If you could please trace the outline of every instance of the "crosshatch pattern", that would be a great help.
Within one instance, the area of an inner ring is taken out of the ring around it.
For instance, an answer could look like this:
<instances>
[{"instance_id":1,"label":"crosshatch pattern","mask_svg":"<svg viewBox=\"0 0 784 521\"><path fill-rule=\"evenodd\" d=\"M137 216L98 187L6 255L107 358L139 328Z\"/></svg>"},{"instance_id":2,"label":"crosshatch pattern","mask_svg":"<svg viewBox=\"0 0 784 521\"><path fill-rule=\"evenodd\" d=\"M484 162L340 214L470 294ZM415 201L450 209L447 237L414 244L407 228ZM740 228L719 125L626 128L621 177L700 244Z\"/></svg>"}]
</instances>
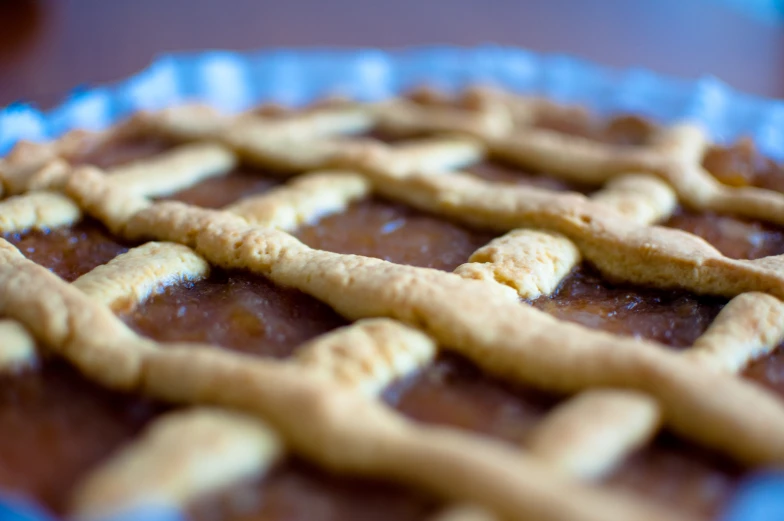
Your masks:
<instances>
[{"instance_id":1,"label":"crosshatch pattern","mask_svg":"<svg viewBox=\"0 0 784 521\"><path fill-rule=\"evenodd\" d=\"M687 232L652 225L670 218L680 204L693 211L725 213L784 225L784 195L768 190L719 182L700 165L709 144L701 130L688 124L663 129L639 123L632 143L616 141L610 128L599 138L576 135L547 121L583 117L582 110L478 88L451 102L433 91L369 106L336 100L298 113L266 108L231 117L194 105L136 116L104 133L73 132L50 144L20 144L0 165L5 199L0 204L0 232L18 244L27 230L58 230L91 219L116 241L104 264L65 276L71 284L26 258L7 240L0 245L0 326L6 339L0 359L7 370L35 363L38 345L67 360L89 379L105 387L195 406L160 415L135 439L93 469L70 498L71 512L87 518L109 514L148 498L186 506L203 495L265 472L289 452L337 473L390 479L446 500L437 519L641 520L692 519L638 497L590 484L609 474L662 428L750 467L784 463L784 407L776 397L734 375L750 362L772 351L784 337L784 273L778 256L736 261ZM248 272L321 301L337 312L332 331L292 340L283 360L254 356L199 343L157 342L128 328L129 315L174 285L203 280L219 270ZM534 426L522 448L466 431L409 421L378 399L388 386L432 364L439 351L455 352L494 378L572 397L564 400ZM556 319L528 304L553 294L575 267L585 260L607 279L665 289L676 288L730 299L690 348L674 353L656 342L602 332ZM374 195L487 232L465 263L451 260L440 267L453 273L309 247L297 240L313 222L338 217ZM235 179L238 198L215 210L197 205L212 180L230 174L239 163L262 168L278 177L261 181L246 172ZM151 156L115 166L95 165L89 154L116 140L135 139ZM549 174L515 186L499 172L471 166L488 157Z\"/></svg>"}]
</instances>

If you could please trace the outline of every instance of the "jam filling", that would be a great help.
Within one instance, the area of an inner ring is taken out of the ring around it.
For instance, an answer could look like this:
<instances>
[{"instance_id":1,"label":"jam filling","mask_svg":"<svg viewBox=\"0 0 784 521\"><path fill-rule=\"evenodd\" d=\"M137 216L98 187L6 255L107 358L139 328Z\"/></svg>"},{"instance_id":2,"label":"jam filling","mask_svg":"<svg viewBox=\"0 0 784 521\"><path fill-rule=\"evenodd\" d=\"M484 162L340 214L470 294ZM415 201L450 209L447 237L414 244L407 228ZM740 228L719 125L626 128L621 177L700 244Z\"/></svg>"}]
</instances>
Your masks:
<instances>
[{"instance_id":1,"label":"jam filling","mask_svg":"<svg viewBox=\"0 0 784 521\"><path fill-rule=\"evenodd\" d=\"M562 117L544 116L534 123L536 127L557 131L566 134L614 145L629 146L641 146L647 143L655 130L655 126L644 118L631 115L619 115L607 120L596 119L586 114L577 113L567 118Z\"/></svg>"},{"instance_id":2,"label":"jam filling","mask_svg":"<svg viewBox=\"0 0 784 521\"><path fill-rule=\"evenodd\" d=\"M606 282L591 265L585 264L576 268L564 281L553 295L540 297L532 302L534 306L560 319L578 323L591 328L604 330L612 333L649 339L676 348L689 347L707 328L725 304L727 299L694 295L683 291L648 289Z\"/></svg>"},{"instance_id":3,"label":"jam filling","mask_svg":"<svg viewBox=\"0 0 784 521\"><path fill-rule=\"evenodd\" d=\"M715 146L710 148L703 158L703 166L717 179L726 185L739 187L748 186L763 188L779 192L784 192L784 171L780 165L771 159L764 156L759 152L751 139L746 138L727 146Z\"/></svg>"},{"instance_id":4,"label":"jam filling","mask_svg":"<svg viewBox=\"0 0 784 521\"><path fill-rule=\"evenodd\" d=\"M718 249L723 254L734 259L755 259L768 256L784 254L784 228L758 221L743 219L726 215L721 215L710 212L693 212L683 209L678 209L674 214L664 225L669 227L681 229L701 237Z\"/></svg>"},{"instance_id":5,"label":"jam filling","mask_svg":"<svg viewBox=\"0 0 784 521\"><path fill-rule=\"evenodd\" d=\"M609 487L637 494L702 519L716 519L737 489L746 472L743 468L721 456L675 437L664 431L644 448L631 456L603 482Z\"/></svg>"},{"instance_id":6,"label":"jam filling","mask_svg":"<svg viewBox=\"0 0 784 521\"><path fill-rule=\"evenodd\" d=\"M0 374L0 490L25 496L35 500L56 513L65 513L72 488L98 464L138 436L145 425L165 408L137 395L126 395L108 390L90 382L63 360L44 360L40 367L13 374Z\"/></svg>"},{"instance_id":7,"label":"jam filling","mask_svg":"<svg viewBox=\"0 0 784 521\"><path fill-rule=\"evenodd\" d=\"M384 392L384 400L409 418L419 421L453 427L499 438L517 445L524 443L531 430L560 399L535 390L502 383L485 374L466 359L453 354L442 354L435 362L416 374L394 383Z\"/></svg>"},{"instance_id":8,"label":"jam filling","mask_svg":"<svg viewBox=\"0 0 784 521\"><path fill-rule=\"evenodd\" d=\"M495 237L490 233L468 229L406 206L377 198L372 198L354 204L341 213L325 217L315 224L302 227L294 234L306 244L314 248L345 254L355 254L378 258L397 263L450 271L468 260L472 253Z\"/></svg>"},{"instance_id":9,"label":"jam filling","mask_svg":"<svg viewBox=\"0 0 784 521\"><path fill-rule=\"evenodd\" d=\"M543 173L538 173L532 170L525 170L520 167L511 165L498 160L490 160L481 162L464 169L465 171L490 182L534 187L554 191L570 191L588 194L596 190L596 186L547 176Z\"/></svg>"},{"instance_id":10,"label":"jam filling","mask_svg":"<svg viewBox=\"0 0 784 521\"><path fill-rule=\"evenodd\" d=\"M111 140L92 150L86 150L68 159L73 165L90 165L105 169L134 161L151 157L170 150L175 144L162 138L148 135L140 135Z\"/></svg>"},{"instance_id":11,"label":"jam filling","mask_svg":"<svg viewBox=\"0 0 784 521\"><path fill-rule=\"evenodd\" d=\"M127 246L115 238L97 221L88 218L72 226L42 231L33 231L4 235L4 239L15 245L25 257L52 271L65 280L70 282L99 265L103 264L128 250Z\"/></svg>"},{"instance_id":12,"label":"jam filling","mask_svg":"<svg viewBox=\"0 0 784 521\"><path fill-rule=\"evenodd\" d=\"M287 357L301 344L314 337L346 324L344 320L326 305L296 290L277 286L261 276L243 272L225 271L216 268L206 280L173 285L149 299L123 318L136 332L162 342L187 341L208 343L251 354L279 358Z\"/></svg>"},{"instance_id":13,"label":"jam filling","mask_svg":"<svg viewBox=\"0 0 784 521\"><path fill-rule=\"evenodd\" d=\"M428 519L439 506L433 499L414 491L376 480L345 477L328 473L308 463L295 458L290 458L264 478L238 484L225 491L198 500L187 509L191 521L363 521L416 521Z\"/></svg>"},{"instance_id":14,"label":"jam filling","mask_svg":"<svg viewBox=\"0 0 784 521\"><path fill-rule=\"evenodd\" d=\"M205 208L220 208L228 205L242 198L261 194L280 183L280 178L276 178L263 171L246 166L240 166L227 175L209 178L164 199L174 200Z\"/></svg>"},{"instance_id":15,"label":"jam filling","mask_svg":"<svg viewBox=\"0 0 784 521\"><path fill-rule=\"evenodd\" d=\"M607 282L589 265L585 264L576 268L552 296L541 297L532 302L534 306L558 318L616 334L653 340L676 349L688 348L705 331L725 304L726 298L699 296L682 291L645 288ZM731 496L743 474L743 469L735 466L722 456L691 445L664 432L625 462L605 480L611 486L641 494L647 498L706 519L718 513Z\"/></svg>"}]
</instances>

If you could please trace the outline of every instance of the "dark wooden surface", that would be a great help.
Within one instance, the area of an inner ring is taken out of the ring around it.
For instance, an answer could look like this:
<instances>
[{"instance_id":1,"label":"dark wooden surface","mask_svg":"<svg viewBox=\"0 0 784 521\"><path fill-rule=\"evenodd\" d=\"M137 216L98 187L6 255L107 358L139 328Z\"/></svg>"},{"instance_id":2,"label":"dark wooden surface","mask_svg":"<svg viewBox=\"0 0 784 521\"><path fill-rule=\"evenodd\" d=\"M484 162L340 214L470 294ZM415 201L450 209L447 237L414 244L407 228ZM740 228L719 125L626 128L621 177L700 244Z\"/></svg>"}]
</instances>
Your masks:
<instances>
[{"instance_id":1,"label":"dark wooden surface","mask_svg":"<svg viewBox=\"0 0 784 521\"><path fill-rule=\"evenodd\" d=\"M156 55L169 51L217 48L242 49L300 46L375 46L384 48L437 43L468 45L491 42L521 46L538 51L570 53L616 67L642 66L670 75L693 78L711 73L739 89L762 95L784 97L784 27L760 22L710 0L394 0L387 2L371 0L9 0L0 0L0 106L21 99L47 106L57 102L74 86L120 79L146 66Z\"/></svg>"}]
</instances>

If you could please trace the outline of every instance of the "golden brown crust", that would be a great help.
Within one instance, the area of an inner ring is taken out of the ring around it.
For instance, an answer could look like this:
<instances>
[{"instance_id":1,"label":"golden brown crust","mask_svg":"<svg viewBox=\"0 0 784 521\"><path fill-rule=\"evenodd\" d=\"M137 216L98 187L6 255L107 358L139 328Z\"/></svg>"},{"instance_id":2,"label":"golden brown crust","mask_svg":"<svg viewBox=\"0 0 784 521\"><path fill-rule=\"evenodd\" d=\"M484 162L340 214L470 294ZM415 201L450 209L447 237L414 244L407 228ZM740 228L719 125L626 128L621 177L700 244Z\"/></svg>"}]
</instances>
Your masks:
<instances>
[{"instance_id":1,"label":"golden brown crust","mask_svg":"<svg viewBox=\"0 0 784 521\"><path fill-rule=\"evenodd\" d=\"M621 338L562 322L516 301L516 296L492 285L440 272L396 265L378 260L308 249L286 233L249 227L241 222L214 218L216 213L173 203L158 203L138 213L129 223L129 231L139 236L152 236L189 244L213 264L228 268L243 268L266 275L275 282L302 290L326 302L347 318L391 317L424 330L444 346L457 350L492 374L553 390L568 392L596 386L625 387L646 392L658 400L672 429L747 462L784 460L784 446L768 435L775 428L784 429L784 409L775 399L742 382L724 378L696 369L652 344ZM768 420L763 427L759 415L750 413L749 404L756 402L757 408L765 408Z\"/></svg>"},{"instance_id":2,"label":"golden brown crust","mask_svg":"<svg viewBox=\"0 0 784 521\"><path fill-rule=\"evenodd\" d=\"M152 294L175 282L205 278L209 272L209 265L198 255L187 247L178 244L149 242L125 253L83 275L73 282L73 286L95 300L117 312L121 309L127 311L145 300Z\"/></svg>"},{"instance_id":3,"label":"golden brown crust","mask_svg":"<svg viewBox=\"0 0 784 521\"><path fill-rule=\"evenodd\" d=\"M524 229L510 232L479 249L469 258L469 262L458 267L454 272L467 279L488 280L514 288L523 299L533 299L543 295L550 295L581 260L580 253L573 243L561 235Z\"/></svg>"},{"instance_id":4,"label":"golden brown crust","mask_svg":"<svg viewBox=\"0 0 784 521\"><path fill-rule=\"evenodd\" d=\"M194 346L156 350L134 337L104 308L6 245L0 270L0 310L35 328L37 335L50 347L75 363L91 378L108 385L127 387L138 382L144 391L163 399L237 407L261 415L272 423L296 451L338 471L388 477L423 486L440 495L477 502L505 516L528 515L545 520L672 519L672 514L625 499L579 487L555 477L511 448L447 430L412 426L379 404L351 390L306 373L292 365L270 362ZM36 309L58 303L58 313L42 313ZM566 492L573 499L568 503L554 502L553 498ZM16 284L25 284L26 293L12 291ZM131 366L120 356L131 355ZM464 476L458 480L449 480L448 476ZM43 315L53 317L42 322ZM491 287L477 282L477 287Z\"/></svg>"},{"instance_id":5,"label":"golden brown crust","mask_svg":"<svg viewBox=\"0 0 784 521\"><path fill-rule=\"evenodd\" d=\"M736 374L752 361L772 351L784 340L784 303L777 299L768 295L759 293L746 293L733 298L722 310L704 334L697 339L693 347L685 353L686 357L701 365Z\"/></svg>"},{"instance_id":6,"label":"golden brown crust","mask_svg":"<svg viewBox=\"0 0 784 521\"><path fill-rule=\"evenodd\" d=\"M144 129L180 140L206 140L221 144L192 144L166 157L116 169L111 177L94 168L70 169L65 161L113 134L75 134L50 145L23 147L0 163L0 179L7 194L39 189L61 190L75 201L75 220L83 210L123 237L167 239L184 245L144 245L86 275L70 286L23 259L9 244L0 243L0 312L19 321L49 348L74 362L87 376L112 387L139 388L159 398L192 403L213 403L265 417L294 450L334 470L397 479L482 508L466 510L478 519L490 511L505 518L568 519L673 519L672 514L575 485L545 469L554 467L587 479L602 474L664 423L675 431L748 463L784 462L784 408L765 393L728 375L784 337L780 298L784 298L781 260L733 261L692 235L647 225L670 216L678 201L694 208L720 210L784 222L784 196L766 190L723 187L698 165L708 142L699 129L688 125L659 130L644 147L618 147L530 126L540 118L569 108L483 89L470 94L457 107L432 94L423 95L424 105L402 100L375 105L333 104L296 116L243 114L233 119L199 107L184 107L139 117L127 128ZM208 262L221 267L247 269L316 296L350 319L372 318L306 344L294 364L258 361L196 345L157 350L154 343L138 338L108 311L108 305L132 305L171 280L205 275ZM492 374L562 393L590 389L541 424L530 443L537 462L509 448L448 430L411 425L370 399L393 378L403 376L433 358L435 343L464 355ZM661 351L661 346L566 325L519 302L518 298L549 294L582 257L613 279L736 297L685 357ZM467 223L510 233L479 250L455 275L310 249L284 232L325 212L335 212L371 191ZM249 162L289 173L340 167L341 172L300 177L279 189L215 212L178 203L152 203L147 197L168 194L230 169L236 155ZM501 186L452 170L481 159L488 149L493 154L570 179L604 186L590 198L526 187ZM462 135L390 146L345 136L373 129L404 135L444 132ZM141 259L149 252L162 263L154 269ZM0 210L0 216L13 220L13 212Z\"/></svg>"},{"instance_id":7,"label":"golden brown crust","mask_svg":"<svg viewBox=\"0 0 784 521\"><path fill-rule=\"evenodd\" d=\"M33 365L37 362L36 345L35 339L32 336L24 327L14 320L6 319L0 319L0 337L3 341L0 345L0 374L8 372L14 372L29 366Z\"/></svg>"},{"instance_id":8,"label":"golden brown crust","mask_svg":"<svg viewBox=\"0 0 784 521\"><path fill-rule=\"evenodd\" d=\"M236 164L236 156L224 147L214 143L196 143L184 145L149 159L138 160L131 163L109 169L107 173L111 174L110 181L113 185L136 194L151 197L157 197L170 195L208 178L227 174Z\"/></svg>"},{"instance_id":9,"label":"golden brown crust","mask_svg":"<svg viewBox=\"0 0 784 521\"><path fill-rule=\"evenodd\" d=\"M319 379L305 377L300 369L285 363L255 359L207 348L169 346L148 356L145 374L145 389L154 395L174 401L197 401L235 407L260 415L276 427L292 449L335 471L390 478L421 486L444 497L472 501L484 505L501 516L564 521L568 520L681 519L675 514L596 490L576 486L557 477L510 446L446 429L420 426L408 422L382 405L344 387ZM564 494L571 498L570 502L554 501ZM182 372L183 365L189 366L186 374Z\"/></svg>"},{"instance_id":10,"label":"golden brown crust","mask_svg":"<svg viewBox=\"0 0 784 521\"><path fill-rule=\"evenodd\" d=\"M92 301L77 289L66 284L56 275L24 258L15 248L4 240L0 240L0 258L2 265L0 272L0 314L19 321L38 339L48 347L69 360L80 369L105 385L117 388L133 388L139 379L143 354L153 348L150 343L139 338L132 332L104 305Z\"/></svg>"},{"instance_id":11,"label":"golden brown crust","mask_svg":"<svg viewBox=\"0 0 784 521\"><path fill-rule=\"evenodd\" d=\"M377 396L393 381L407 376L432 362L436 352L436 346L432 339L414 329L389 319L366 319L324 335L300 347L294 360L302 366L317 371L326 377L370 396Z\"/></svg>"},{"instance_id":12,"label":"golden brown crust","mask_svg":"<svg viewBox=\"0 0 784 521\"><path fill-rule=\"evenodd\" d=\"M238 215L253 224L292 231L321 217L342 211L351 203L370 194L370 186L363 176L351 172L325 171L302 175L280 187L261 195L243 199L223 209Z\"/></svg>"},{"instance_id":13,"label":"golden brown crust","mask_svg":"<svg viewBox=\"0 0 784 521\"><path fill-rule=\"evenodd\" d=\"M31 229L42 230L75 224L81 217L81 210L72 200L58 193L40 191L12 197L0 202L0 233L6 234L23 232Z\"/></svg>"},{"instance_id":14,"label":"golden brown crust","mask_svg":"<svg viewBox=\"0 0 784 521\"><path fill-rule=\"evenodd\" d=\"M92 167L82 167L71 172L64 188L65 194L76 201L82 209L89 214L98 218L112 232L119 234L129 218L140 210L152 204L149 200L141 196L130 193L121 187L108 182L100 170Z\"/></svg>"},{"instance_id":15,"label":"golden brown crust","mask_svg":"<svg viewBox=\"0 0 784 521\"><path fill-rule=\"evenodd\" d=\"M592 200L616 211L622 215L624 219L629 219L636 223L647 225L659 222L669 217L674 211L677 205L676 195L669 185L655 177L643 174L628 174L616 178L608 182L603 189L591 195Z\"/></svg>"},{"instance_id":16,"label":"golden brown crust","mask_svg":"<svg viewBox=\"0 0 784 521\"><path fill-rule=\"evenodd\" d=\"M72 512L77 519L104 519L144 504L170 505L181 506L202 494L217 490L239 480L261 475L277 461L282 453L282 445L277 435L260 420L224 410L205 408L194 409L170 413L156 420L139 439L90 474L75 493Z\"/></svg>"},{"instance_id":17,"label":"golden brown crust","mask_svg":"<svg viewBox=\"0 0 784 521\"><path fill-rule=\"evenodd\" d=\"M582 393L560 406L536 427L525 446L534 455L553 467L570 475L591 479L603 476L628 454L642 446L651 438L659 424L659 408L654 400L643 394L629 391L591 390Z\"/></svg>"}]
</instances>

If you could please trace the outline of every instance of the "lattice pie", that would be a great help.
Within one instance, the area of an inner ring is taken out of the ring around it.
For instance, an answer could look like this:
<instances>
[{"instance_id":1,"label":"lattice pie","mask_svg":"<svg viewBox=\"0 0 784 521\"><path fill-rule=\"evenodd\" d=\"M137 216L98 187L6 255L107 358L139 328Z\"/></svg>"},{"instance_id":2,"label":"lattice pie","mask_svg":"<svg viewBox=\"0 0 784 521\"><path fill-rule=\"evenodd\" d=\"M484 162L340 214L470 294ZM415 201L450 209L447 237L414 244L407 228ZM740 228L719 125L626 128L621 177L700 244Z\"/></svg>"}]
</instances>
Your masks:
<instances>
[{"instance_id":1,"label":"lattice pie","mask_svg":"<svg viewBox=\"0 0 784 521\"><path fill-rule=\"evenodd\" d=\"M231 118L199 105L141 114L102 133L76 131L48 144L21 143L0 162L0 317L0 489L31 498L61 516L95 520L146 503L176 505L195 520L655 521L715 518L746 475L784 462L784 359L776 349L784 334L784 171L757 153L752 142L716 146L693 124L662 127L629 115L601 121L583 109L477 88L455 99L430 91L372 105L335 100L297 111L267 106Z\"/></svg>"}]
</instances>

